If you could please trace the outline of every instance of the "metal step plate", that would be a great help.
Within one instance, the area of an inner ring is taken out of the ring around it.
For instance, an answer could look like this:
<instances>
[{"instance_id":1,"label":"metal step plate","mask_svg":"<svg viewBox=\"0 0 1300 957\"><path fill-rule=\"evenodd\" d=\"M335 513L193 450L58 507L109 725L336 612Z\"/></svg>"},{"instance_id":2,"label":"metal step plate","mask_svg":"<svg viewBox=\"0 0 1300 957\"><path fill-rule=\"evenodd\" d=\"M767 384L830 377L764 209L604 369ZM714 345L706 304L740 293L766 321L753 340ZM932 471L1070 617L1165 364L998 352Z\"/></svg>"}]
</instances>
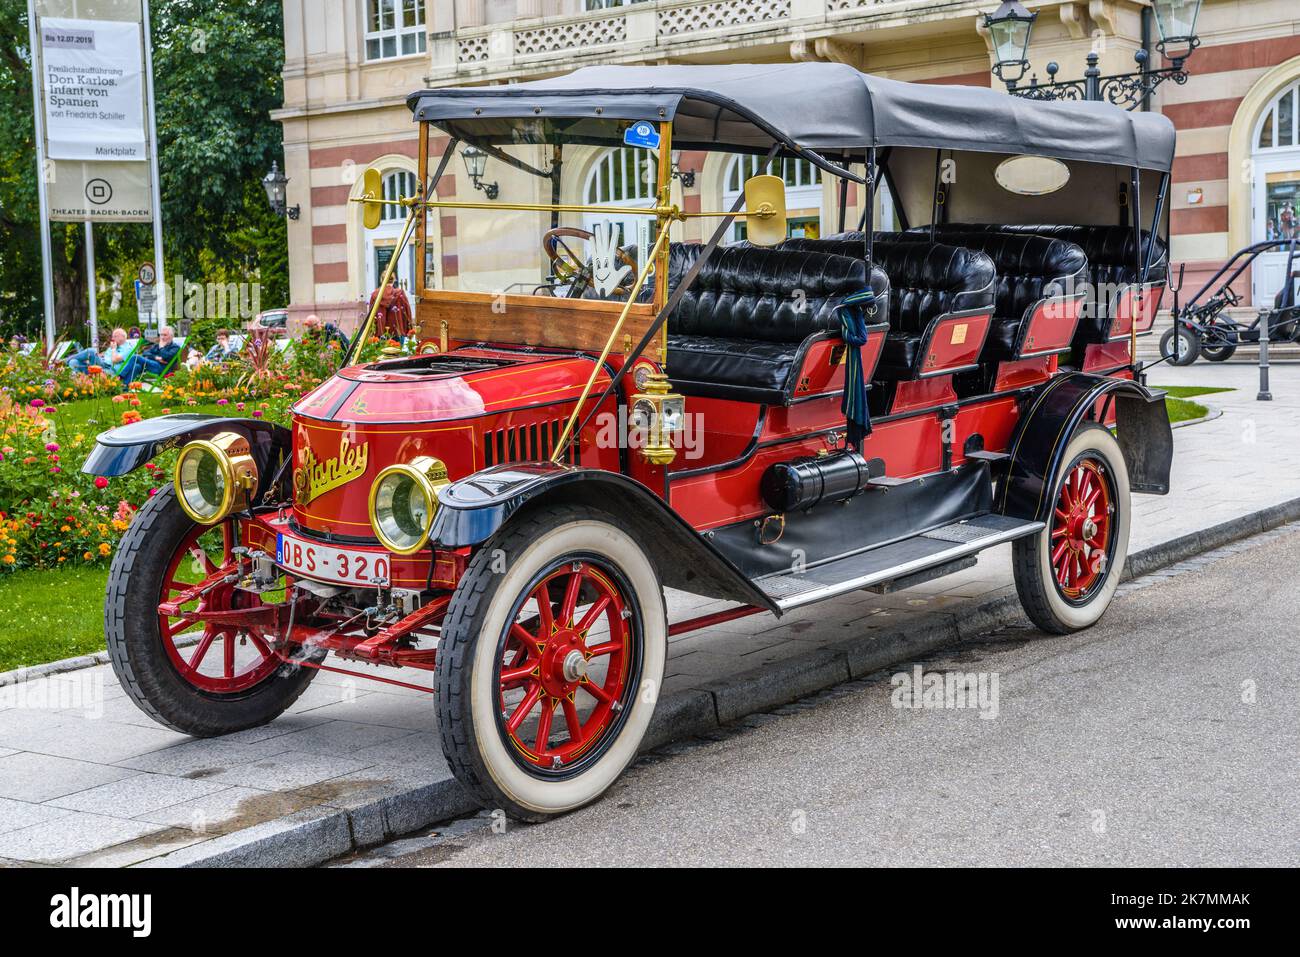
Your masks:
<instances>
[{"instance_id":1,"label":"metal step plate","mask_svg":"<svg viewBox=\"0 0 1300 957\"><path fill-rule=\"evenodd\" d=\"M907 539L811 567L801 573L787 571L758 578L756 582L782 610L792 609L885 582L906 577L936 566L947 564L989 548L1042 530L1044 523L988 514L929 530Z\"/></svg>"}]
</instances>

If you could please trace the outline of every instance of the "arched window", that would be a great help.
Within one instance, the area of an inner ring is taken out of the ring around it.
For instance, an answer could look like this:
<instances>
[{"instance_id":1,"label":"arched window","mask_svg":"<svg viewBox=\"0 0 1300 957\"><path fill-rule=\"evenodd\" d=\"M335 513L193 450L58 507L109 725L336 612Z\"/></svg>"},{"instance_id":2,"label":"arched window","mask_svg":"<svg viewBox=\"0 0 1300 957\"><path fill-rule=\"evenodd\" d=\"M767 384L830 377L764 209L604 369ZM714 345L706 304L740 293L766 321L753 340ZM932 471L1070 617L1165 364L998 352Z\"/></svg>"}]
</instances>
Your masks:
<instances>
[{"instance_id":1,"label":"arched window","mask_svg":"<svg viewBox=\"0 0 1300 957\"><path fill-rule=\"evenodd\" d=\"M1252 146L1253 231L1255 242L1300 239L1300 80L1293 80L1275 94L1258 119ZM1288 249L1283 247L1260 254L1252 265L1251 274L1253 301L1255 305L1268 304L1287 281Z\"/></svg>"},{"instance_id":2,"label":"arched window","mask_svg":"<svg viewBox=\"0 0 1300 957\"><path fill-rule=\"evenodd\" d=\"M657 157L649 150L625 147L610 150L599 159L589 175L586 193L588 203L595 205L625 204L632 205L654 199L657 174Z\"/></svg>"},{"instance_id":3,"label":"arched window","mask_svg":"<svg viewBox=\"0 0 1300 957\"><path fill-rule=\"evenodd\" d=\"M820 235L822 196L822 171L805 159L774 158L771 165L771 173L781 177L785 182L790 236L816 238ZM753 155L737 155L729 162L724 179L723 208L730 209L743 192L745 182L759 173L764 164L764 157ZM738 221L734 228L734 240L744 240L747 230L744 221Z\"/></svg>"},{"instance_id":4,"label":"arched window","mask_svg":"<svg viewBox=\"0 0 1300 957\"><path fill-rule=\"evenodd\" d=\"M401 169L384 174L382 181L383 198L387 200L400 200L414 195L416 188L416 179L415 174ZM404 221L406 217L406 207L391 205L384 205L381 210L381 222L394 221Z\"/></svg>"},{"instance_id":5,"label":"arched window","mask_svg":"<svg viewBox=\"0 0 1300 957\"><path fill-rule=\"evenodd\" d=\"M1282 90L1264 111L1261 117L1255 143L1258 150L1286 149L1300 147L1300 130L1296 127L1300 119L1300 80Z\"/></svg>"}]
</instances>

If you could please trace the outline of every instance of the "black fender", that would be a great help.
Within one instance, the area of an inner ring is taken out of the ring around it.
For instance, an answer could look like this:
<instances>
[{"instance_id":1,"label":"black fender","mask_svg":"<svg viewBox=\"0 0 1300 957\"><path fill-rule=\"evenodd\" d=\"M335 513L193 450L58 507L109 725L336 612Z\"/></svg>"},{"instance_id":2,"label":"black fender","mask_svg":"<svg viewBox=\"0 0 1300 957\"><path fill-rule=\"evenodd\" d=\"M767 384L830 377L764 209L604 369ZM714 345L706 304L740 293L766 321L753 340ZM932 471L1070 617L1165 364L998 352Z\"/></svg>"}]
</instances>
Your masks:
<instances>
[{"instance_id":1,"label":"black fender","mask_svg":"<svg viewBox=\"0 0 1300 957\"><path fill-rule=\"evenodd\" d=\"M665 586L697 594L758 606L780 614L774 602L706 539L644 485L620 473L544 463L497 465L438 489L439 505L430 534L435 546L449 548L480 546L515 516L545 505L564 504L594 507L616 516L652 559Z\"/></svg>"},{"instance_id":2,"label":"black fender","mask_svg":"<svg viewBox=\"0 0 1300 957\"><path fill-rule=\"evenodd\" d=\"M1066 444L1103 397L1114 404L1117 414L1117 439L1128 468L1131 491L1152 494L1168 494L1173 452L1172 432L1162 390L1152 390L1134 381L1076 372L1058 376L1029 398L1028 407L1011 439L1011 460L998 509L1004 514L1029 520L1046 520L1051 507L1046 492L1055 486Z\"/></svg>"},{"instance_id":3,"label":"black fender","mask_svg":"<svg viewBox=\"0 0 1300 957\"><path fill-rule=\"evenodd\" d=\"M259 419L187 413L152 418L101 433L94 448L82 466L83 473L112 477L127 474L166 451L179 447L193 440L209 438L217 433L231 431L247 436L251 451L263 480L260 484L259 499L269 489L276 474L292 452L292 433L285 427Z\"/></svg>"}]
</instances>

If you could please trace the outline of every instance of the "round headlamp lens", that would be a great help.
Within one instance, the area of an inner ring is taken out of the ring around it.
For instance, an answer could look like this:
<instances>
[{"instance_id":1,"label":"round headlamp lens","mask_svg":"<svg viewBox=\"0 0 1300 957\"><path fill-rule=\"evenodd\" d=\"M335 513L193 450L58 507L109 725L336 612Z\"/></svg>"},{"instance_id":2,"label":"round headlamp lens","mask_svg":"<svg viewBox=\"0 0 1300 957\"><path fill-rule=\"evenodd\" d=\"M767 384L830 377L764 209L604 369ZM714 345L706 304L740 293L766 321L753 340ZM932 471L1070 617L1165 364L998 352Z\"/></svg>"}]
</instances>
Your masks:
<instances>
[{"instance_id":1,"label":"round headlamp lens","mask_svg":"<svg viewBox=\"0 0 1300 957\"><path fill-rule=\"evenodd\" d=\"M220 519L227 499L227 481L226 472L217 452L205 445L196 445L188 447L182 451L177 466L177 488L190 515L201 522L214 522Z\"/></svg>"},{"instance_id":2,"label":"round headlamp lens","mask_svg":"<svg viewBox=\"0 0 1300 957\"><path fill-rule=\"evenodd\" d=\"M436 504L430 500L425 486L410 474L403 471L396 471L380 478L375 492L374 515L375 528L384 544L395 551L413 551L423 546Z\"/></svg>"}]
</instances>

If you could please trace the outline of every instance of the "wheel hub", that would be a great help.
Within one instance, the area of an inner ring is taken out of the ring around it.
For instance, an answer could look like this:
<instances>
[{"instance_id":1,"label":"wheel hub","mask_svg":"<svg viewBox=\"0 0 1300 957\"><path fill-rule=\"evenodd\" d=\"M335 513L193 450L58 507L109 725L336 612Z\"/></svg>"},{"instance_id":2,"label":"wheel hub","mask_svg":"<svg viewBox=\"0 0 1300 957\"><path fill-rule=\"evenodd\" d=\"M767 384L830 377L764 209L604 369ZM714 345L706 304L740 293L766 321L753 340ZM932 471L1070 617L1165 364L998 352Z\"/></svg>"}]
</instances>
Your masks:
<instances>
[{"instance_id":1,"label":"wheel hub","mask_svg":"<svg viewBox=\"0 0 1300 957\"><path fill-rule=\"evenodd\" d=\"M568 696L586 679L588 654L581 635L570 629L560 629L551 637L543 651L539 670L543 690L549 697L558 699Z\"/></svg>"}]
</instances>

